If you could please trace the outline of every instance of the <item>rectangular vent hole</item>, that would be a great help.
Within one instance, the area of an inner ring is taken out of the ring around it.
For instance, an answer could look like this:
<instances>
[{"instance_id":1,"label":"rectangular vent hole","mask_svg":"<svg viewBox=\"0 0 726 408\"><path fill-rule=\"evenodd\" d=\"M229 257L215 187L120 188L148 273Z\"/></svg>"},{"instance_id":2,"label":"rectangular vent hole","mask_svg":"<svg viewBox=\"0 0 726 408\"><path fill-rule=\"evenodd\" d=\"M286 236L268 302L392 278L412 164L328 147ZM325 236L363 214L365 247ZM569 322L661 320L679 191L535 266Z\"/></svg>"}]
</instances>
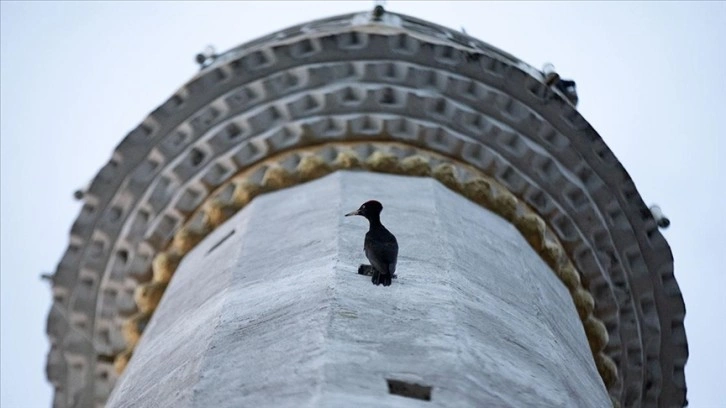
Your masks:
<instances>
[{"instance_id":1,"label":"rectangular vent hole","mask_svg":"<svg viewBox=\"0 0 726 408\"><path fill-rule=\"evenodd\" d=\"M214 251L216 249L222 244L235 233L235 230L232 230L228 233L215 244L208 250L207 255Z\"/></svg>"},{"instance_id":2,"label":"rectangular vent hole","mask_svg":"<svg viewBox=\"0 0 726 408\"><path fill-rule=\"evenodd\" d=\"M431 401L431 393L432 387L398 380L386 379L388 386L389 394L397 395L410 398L428 401Z\"/></svg>"}]
</instances>

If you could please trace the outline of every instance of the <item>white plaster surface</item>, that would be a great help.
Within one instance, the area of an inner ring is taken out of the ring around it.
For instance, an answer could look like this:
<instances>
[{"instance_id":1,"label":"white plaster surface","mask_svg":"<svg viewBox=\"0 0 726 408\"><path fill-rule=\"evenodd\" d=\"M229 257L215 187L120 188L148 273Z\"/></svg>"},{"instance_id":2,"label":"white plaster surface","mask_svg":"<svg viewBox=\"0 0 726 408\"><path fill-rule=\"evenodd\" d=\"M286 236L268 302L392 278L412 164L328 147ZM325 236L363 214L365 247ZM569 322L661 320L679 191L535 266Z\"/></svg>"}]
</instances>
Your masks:
<instances>
[{"instance_id":1,"label":"white plaster surface","mask_svg":"<svg viewBox=\"0 0 726 408\"><path fill-rule=\"evenodd\" d=\"M567 290L511 224L453 192L432 179L359 172L337 172L315 181L259 197L210 235L183 260L106 406L110 407L422 407L433 406L460 407L607 407L611 403L594 365L584 332ZM370 198L383 202L382 223L397 236L400 247L396 281L389 287L373 286L369 278L356 273L359 264L365 262L363 239L368 226L365 218L342 216ZM388 394L387 377L432 386L431 402ZM235 232L210 252L231 231Z\"/></svg>"}]
</instances>

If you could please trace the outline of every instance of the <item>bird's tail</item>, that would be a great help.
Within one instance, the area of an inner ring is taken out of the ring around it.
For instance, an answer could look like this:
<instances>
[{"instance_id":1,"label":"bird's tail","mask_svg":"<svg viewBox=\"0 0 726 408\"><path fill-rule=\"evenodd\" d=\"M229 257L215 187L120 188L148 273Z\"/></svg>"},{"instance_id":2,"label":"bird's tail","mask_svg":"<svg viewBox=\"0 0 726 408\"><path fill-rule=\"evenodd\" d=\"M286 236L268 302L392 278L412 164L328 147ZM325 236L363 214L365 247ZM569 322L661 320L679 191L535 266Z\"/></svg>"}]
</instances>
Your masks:
<instances>
[{"instance_id":1,"label":"bird's tail","mask_svg":"<svg viewBox=\"0 0 726 408\"><path fill-rule=\"evenodd\" d=\"M361 264L358 269L358 274L360 274L366 276L372 276L373 274L373 269L371 265L363 264Z\"/></svg>"}]
</instances>

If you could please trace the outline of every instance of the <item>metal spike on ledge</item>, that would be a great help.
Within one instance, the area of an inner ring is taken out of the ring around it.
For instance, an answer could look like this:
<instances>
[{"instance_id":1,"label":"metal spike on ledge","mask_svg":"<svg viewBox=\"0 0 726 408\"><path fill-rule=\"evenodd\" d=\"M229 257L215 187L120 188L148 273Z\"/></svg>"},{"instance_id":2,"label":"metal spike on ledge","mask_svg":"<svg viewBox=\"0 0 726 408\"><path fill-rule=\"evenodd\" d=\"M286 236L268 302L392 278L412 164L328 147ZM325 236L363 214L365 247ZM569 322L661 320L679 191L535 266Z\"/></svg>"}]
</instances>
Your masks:
<instances>
[{"instance_id":1,"label":"metal spike on ledge","mask_svg":"<svg viewBox=\"0 0 726 408\"><path fill-rule=\"evenodd\" d=\"M554 85L560 78L559 74L556 71L554 65L550 63L547 63L543 66L542 71L545 77L545 83L550 86Z\"/></svg>"},{"instance_id":2,"label":"metal spike on ledge","mask_svg":"<svg viewBox=\"0 0 726 408\"><path fill-rule=\"evenodd\" d=\"M663 213L661 209L658 205L652 205L649 209L655 221L659 228L664 229L668 228L670 225L670 221Z\"/></svg>"},{"instance_id":3,"label":"metal spike on ledge","mask_svg":"<svg viewBox=\"0 0 726 408\"><path fill-rule=\"evenodd\" d=\"M210 65L217 57L216 50L212 45L208 45L203 51L199 53L195 56L195 60L200 66L200 68L204 68Z\"/></svg>"}]
</instances>

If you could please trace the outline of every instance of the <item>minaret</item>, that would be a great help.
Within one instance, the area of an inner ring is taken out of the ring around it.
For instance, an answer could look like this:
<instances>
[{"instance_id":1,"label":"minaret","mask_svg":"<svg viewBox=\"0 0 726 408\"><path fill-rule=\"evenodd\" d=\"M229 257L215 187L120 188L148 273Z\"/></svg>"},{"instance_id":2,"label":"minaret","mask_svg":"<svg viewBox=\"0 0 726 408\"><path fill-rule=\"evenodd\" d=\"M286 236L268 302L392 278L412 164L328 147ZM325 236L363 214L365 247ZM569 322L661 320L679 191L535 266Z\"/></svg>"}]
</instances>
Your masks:
<instances>
[{"instance_id":1,"label":"minaret","mask_svg":"<svg viewBox=\"0 0 726 408\"><path fill-rule=\"evenodd\" d=\"M201 71L155 110L125 138L83 194L84 206L72 228L69 246L53 277L53 304L48 319L49 351L47 375L55 387L54 407L414 406L424 399L434 406L671 407L686 404L684 367L689 353L683 323L685 308L674 274L671 250L625 169L553 78L506 53L465 34L424 21L380 9L335 17L291 27L219 54L200 55ZM384 203L381 219L399 241L397 276L390 287L376 286L356 271L365 260L363 242L367 221L343 216L371 198Z\"/></svg>"}]
</instances>

